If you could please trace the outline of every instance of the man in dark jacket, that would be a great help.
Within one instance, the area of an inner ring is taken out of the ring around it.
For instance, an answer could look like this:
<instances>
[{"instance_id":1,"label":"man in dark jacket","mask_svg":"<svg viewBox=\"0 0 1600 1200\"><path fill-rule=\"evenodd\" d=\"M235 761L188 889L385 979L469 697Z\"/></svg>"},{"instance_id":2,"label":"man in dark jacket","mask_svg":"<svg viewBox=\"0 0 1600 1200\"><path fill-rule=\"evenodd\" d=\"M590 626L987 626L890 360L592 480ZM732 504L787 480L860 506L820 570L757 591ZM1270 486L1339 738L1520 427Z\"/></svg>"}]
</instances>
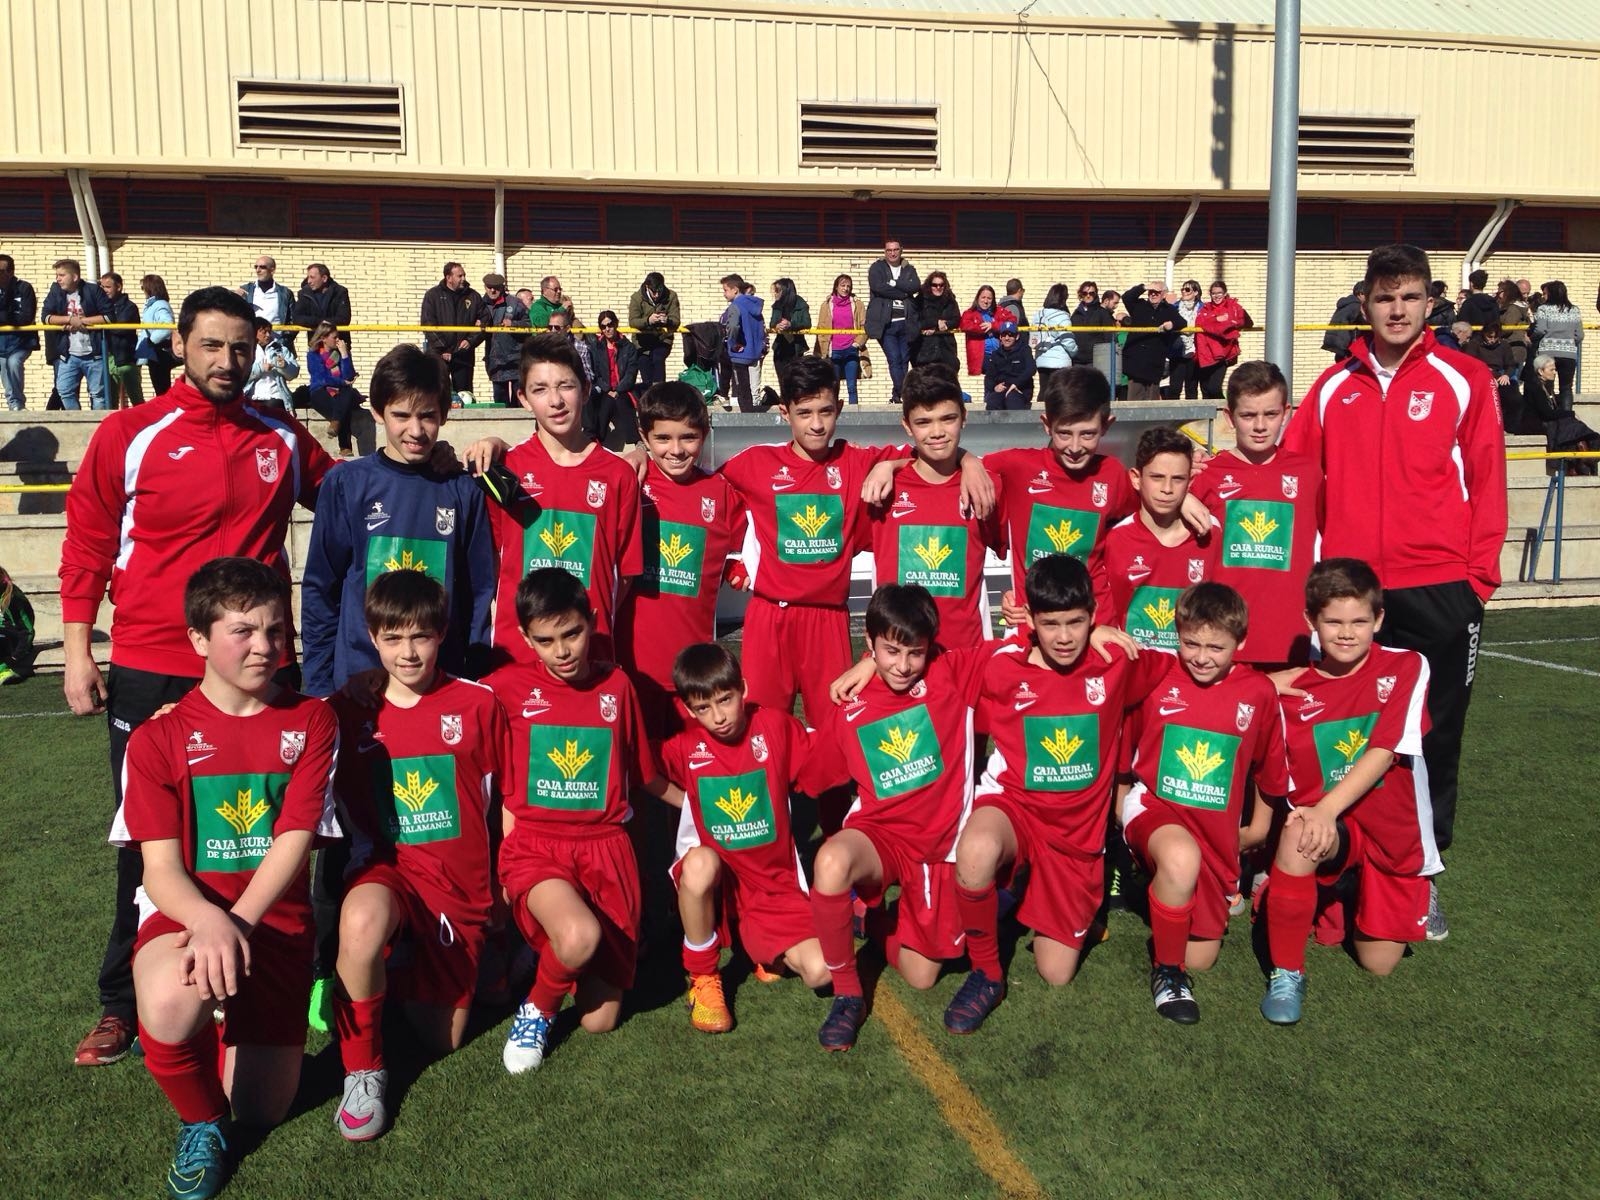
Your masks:
<instances>
[{"instance_id":1,"label":"man in dark jacket","mask_svg":"<svg viewBox=\"0 0 1600 1200\"><path fill-rule=\"evenodd\" d=\"M593 389L583 411L583 424L592 439L613 450L630 447L639 441L634 399L637 390L640 354L631 340L620 335L618 315L610 309L598 314L599 337L583 339L590 363Z\"/></svg>"},{"instance_id":2,"label":"man in dark jacket","mask_svg":"<svg viewBox=\"0 0 1600 1200\"><path fill-rule=\"evenodd\" d=\"M1469 288L1468 294L1457 308L1456 319L1466 321L1476 328L1480 328L1488 322L1501 320L1501 313L1495 297L1485 291L1488 281L1487 271L1479 269L1471 272L1468 278Z\"/></svg>"},{"instance_id":3,"label":"man in dark jacket","mask_svg":"<svg viewBox=\"0 0 1600 1200\"><path fill-rule=\"evenodd\" d=\"M1129 380L1128 399L1137 402L1161 400L1160 383L1165 374L1171 334L1184 326L1182 315L1165 297L1165 281L1155 280L1146 285L1135 284L1124 291L1123 300L1128 314L1126 324L1132 329L1147 329L1153 332L1129 332L1122 354L1121 365Z\"/></svg>"},{"instance_id":4,"label":"man in dark jacket","mask_svg":"<svg viewBox=\"0 0 1600 1200\"><path fill-rule=\"evenodd\" d=\"M1368 287L1364 280L1355 283L1350 294L1340 300L1327 322L1331 325L1362 325L1367 324L1363 306L1368 292ZM1321 348L1331 353L1336 362L1348 356L1353 340L1359 331L1351 329L1330 329L1325 332Z\"/></svg>"},{"instance_id":5,"label":"man in dark jacket","mask_svg":"<svg viewBox=\"0 0 1600 1200\"><path fill-rule=\"evenodd\" d=\"M919 316L915 298L922 285L915 267L904 259L902 246L896 238L886 242L884 257L871 264L868 274L870 297L866 312L865 330L868 337L878 341L885 357L892 384L892 403L899 403L901 390L910 359L910 343L919 331Z\"/></svg>"},{"instance_id":6,"label":"man in dark jacket","mask_svg":"<svg viewBox=\"0 0 1600 1200\"><path fill-rule=\"evenodd\" d=\"M0 389L4 392L7 408L16 411L25 408L23 363L39 345L37 332L0 332ZM0 254L0 325L23 326L36 324L38 307L35 290L29 281L16 278L14 260L10 255Z\"/></svg>"},{"instance_id":7,"label":"man in dark jacket","mask_svg":"<svg viewBox=\"0 0 1600 1200\"><path fill-rule=\"evenodd\" d=\"M129 405L142 404L144 400L141 381L142 367L135 359L138 330L108 331L104 336L108 375L107 387L112 407L121 407L123 399ZM108 324L138 324L141 311L123 291L123 280L119 273L107 272L99 281L108 303Z\"/></svg>"},{"instance_id":8,"label":"man in dark jacket","mask_svg":"<svg viewBox=\"0 0 1600 1200\"><path fill-rule=\"evenodd\" d=\"M997 348L988 352L984 359L985 407L989 410L1027 410L1030 406L1034 388L1035 362L1028 339L1022 337L1015 321L1005 318L996 324L995 331L999 344Z\"/></svg>"},{"instance_id":9,"label":"man in dark jacket","mask_svg":"<svg viewBox=\"0 0 1600 1200\"><path fill-rule=\"evenodd\" d=\"M55 386L65 410L80 410L79 388L87 378L92 408L99 409L109 408L101 334L88 332L92 327L106 323L109 305L104 292L97 286L81 279L81 266L76 260L62 259L54 264L55 280L41 308L42 323L57 327L57 331L44 334L46 362L55 365Z\"/></svg>"},{"instance_id":10,"label":"man in dark jacket","mask_svg":"<svg viewBox=\"0 0 1600 1200\"><path fill-rule=\"evenodd\" d=\"M531 324L529 310L520 298L507 292L505 277L494 272L484 276L483 321L486 328L520 330L524 332L490 333L485 338L485 366L493 387L494 402L509 407L517 405L518 378L521 350Z\"/></svg>"},{"instance_id":11,"label":"man in dark jacket","mask_svg":"<svg viewBox=\"0 0 1600 1200\"><path fill-rule=\"evenodd\" d=\"M348 291L332 278L327 266L321 262L308 265L293 311L293 323L311 329L325 319L342 331L351 323L351 304Z\"/></svg>"},{"instance_id":12,"label":"man in dark jacket","mask_svg":"<svg viewBox=\"0 0 1600 1200\"><path fill-rule=\"evenodd\" d=\"M1113 332L1077 332L1078 329L1105 329L1115 323L1111 312L1100 304L1097 282L1085 280L1078 289L1079 303L1070 316L1076 347L1072 357L1073 365L1092 366L1109 376L1110 366L1110 348Z\"/></svg>"},{"instance_id":13,"label":"man in dark jacket","mask_svg":"<svg viewBox=\"0 0 1600 1200\"><path fill-rule=\"evenodd\" d=\"M465 270L459 262L448 262L444 265L442 281L426 292L421 303L420 321L423 326L483 326L483 300L465 281ZM426 351L442 360L449 371L453 394L472 393L474 366L473 349L484 341L485 334L430 332L425 334Z\"/></svg>"}]
</instances>

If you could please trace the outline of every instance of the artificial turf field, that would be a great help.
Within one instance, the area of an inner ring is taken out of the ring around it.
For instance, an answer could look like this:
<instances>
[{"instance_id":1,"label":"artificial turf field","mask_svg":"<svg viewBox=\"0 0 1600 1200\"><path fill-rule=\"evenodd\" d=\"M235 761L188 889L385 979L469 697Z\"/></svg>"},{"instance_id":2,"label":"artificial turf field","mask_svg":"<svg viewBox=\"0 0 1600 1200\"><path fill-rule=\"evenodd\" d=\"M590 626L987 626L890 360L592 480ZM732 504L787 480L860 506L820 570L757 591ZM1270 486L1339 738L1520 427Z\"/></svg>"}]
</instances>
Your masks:
<instances>
[{"instance_id":1,"label":"artificial turf field","mask_svg":"<svg viewBox=\"0 0 1600 1200\"><path fill-rule=\"evenodd\" d=\"M1461 817L1442 890L1453 931L1448 942L1422 945L1387 981L1364 976L1338 948L1312 947L1306 1017L1296 1028L1271 1028L1256 1013L1263 983L1244 918L1236 919L1216 970L1196 978L1203 1022L1186 1030L1156 1018L1147 991L1144 925L1120 912L1071 987L1052 991L1036 978L1024 939L1011 962L1009 997L975 1038L945 1035L940 1017L961 976L949 973L927 994L884 975L858 1048L846 1055L823 1054L814 1033L828 1005L793 980L762 986L736 961L724 970L738 1025L729 1035L707 1037L688 1028L675 944L659 944L645 962L623 1027L601 1038L568 1029L539 1073L511 1079L499 1064L508 1012L478 1013L469 1045L445 1062L418 1062L390 1025L392 1131L372 1145L346 1145L331 1128L342 1076L334 1048L313 1034L294 1115L245 1157L225 1196L285 1198L404 1196L721 1197L749 1196L1572 1197L1600 1195L1600 1141L1595 1132L1596 870L1600 609L1490 612L1464 753ZM0 940L0 1198L158 1196L177 1122L138 1059L95 1070L70 1066L72 1048L97 1015L94 986L113 888L103 722L56 715L63 707L57 678L0 690L0 910L7 914Z\"/></svg>"}]
</instances>

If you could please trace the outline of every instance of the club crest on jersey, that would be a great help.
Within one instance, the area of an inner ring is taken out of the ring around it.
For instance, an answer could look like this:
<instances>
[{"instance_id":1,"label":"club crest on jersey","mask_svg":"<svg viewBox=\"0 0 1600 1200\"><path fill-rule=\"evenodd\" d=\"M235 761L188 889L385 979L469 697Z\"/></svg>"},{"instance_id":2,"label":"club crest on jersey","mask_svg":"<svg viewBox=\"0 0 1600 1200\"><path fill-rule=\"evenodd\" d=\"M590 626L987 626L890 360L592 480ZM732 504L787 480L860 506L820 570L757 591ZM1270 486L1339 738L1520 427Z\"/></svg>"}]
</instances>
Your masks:
<instances>
[{"instance_id":1,"label":"club crest on jersey","mask_svg":"<svg viewBox=\"0 0 1600 1200\"><path fill-rule=\"evenodd\" d=\"M215 753L217 748L207 741L202 731L196 729L190 733L185 749L187 754L206 753Z\"/></svg>"},{"instance_id":2,"label":"club crest on jersey","mask_svg":"<svg viewBox=\"0 0 1600 1200\"><path fill-rule=\"evenodd\" d=\"M587 486L586 501L591 508L601 508L605 502L607 491L607 485L604 481L596 480L589 480Z\"/></svg>"},{"instance_id":3,"label":"club crest on jersey","mask_svg":"<svg viewBox=\"0 0 1600 1200\"><path fill-rule=\"evenodd\" d=\"M760 763L765 763L769 757L769 748L764 735L758 734L751 739L751 747L754 758Z\"/></svg>"},{"instance_id":4,"label":"club crest on jersey","mask_svg":"<svg viewBox=\"0 0 1600 1200\"><path fill-rule=\"evenodd\" d=\"M714 497L704 496L700 498L700 511L703 522L712 523L716 517L716 502Z\"/></svg>"},{"instance_id":5,"label":"club crest on jersey","mask_svg":"<svg viewBox=\"0 0 1600 1200\"><path fill-rule=\"evenodd\" d=\"M1433 391L1412 391L1409 398L1407 411L1410 418L1415 421L1424 420L1431 412L1434 396Z\"/></svg>"},{"instance_id":6,"label":"club crest on jersey","mask_svg":"<svg viewBox=\"0 0 1600 1200\"><path fill-rule=\"evenodd\" d=\"M304 750L307 735L305 731L282 731L280 735L280 758L286 765L292 765L296 763Z\"/></svg>"},{"instance_id":7,"label":"club crest on jersey","mask_svg":"<svg viewBox=\"0 0 1600 1200\"><path fill-rule=\"evenodd\" d=\"M436 507L436 531L443 536L449 536L454 532L456 521L456 508Z\"/></svg>"},{"instance_id":8,"label":"club crest on jersey","mask_svg":"<svg viewBox=\"0 0 1600 1200\"><path fill-rule=\"evenodd\" d=\"M536 498L542 494L543 489L537 480L533 472L529 471L522 475L519 482L524 491L531 497Z\"/></svg>"},{"instance_id":9,"label":"club crest on jersey","mask_svg":"<svg viewBox=\"0 0 1600 1200\"><path fill-rule=\"evenodd\" d=\"M600 712L603 719L609 723L614 723L618 715L618 706L617 697L610 693L602 693L600 697Z\"/></svg>"},{"instance_id":10,"label":"club crest on jersey","mask_svg":"<svg viewBox=\"0 0 1600 1200\"><path fill-rule=\"evenodd\" d=\"M829 487L834 490L841 490L843 485L842 473L836 465L830 465L826 467L826 476Z\"/></svg>"},{"instance_id":11,"label":"club crest on jersey","mask_svg":"<svg viewBox=\"0 0 1600 1200\"><path fill-rule=\"evenodd\" d=\"M1380 703L1386 703L1392 695L1397 679L1394 675L1380 676L1377 681L1377 696Z\"/></svg>"},{"instance_id":12,"label":"club crest on jersey","mask_svg":"<svg viewBox=\"0 0 1600 1200\"><path fill-rule=\"evenodd\" d=\"M1188 561L1188 578L1191 583L1198 583L1203 581L1205 573L1205 564L1203 559L1191 558Z\"/></svg>"},{"instance_id":13,"label":"club crest on jersey","mask_svg":"<svg viewBox=\"0 0 1600 1200\"><path fill-rule=\"evenodd\" d=\"M896 518L902 518L916 511L917 507L906 491L902 491L897 494L897 498L891 508L891 515Z\"/></svg>"},{"instance_id":14,"label":"club crest on jersey","mask_svg":"<svg viewBox=\"0 0 1600 1200\"><path fill-rule=\"evenodd\" d=\"M456 745L460 743L463 733L463 724L462 717L458 714L441 714L440 721L440 735L444 743L448 745Z\"/></svg>"},{"instance_id":15,"label":"club crest on jersey","mask_svg":"<svg viewBox=\"0 0 1600 1200\"><path fill-rule=\"evenodd\" d=\"M1097 707L1104 705L1107 695L1104 676L1098 676L1085 678L1085 691L1087 702Z\"/></svg>"},{"instance_id":16,"label":"club crest on jersey","mask_svg":"<svg viewBox=\"0 0 1600 1200\"><path fill-rule=\"evenodd\" d=\"M927 685L925 679L919 679L911 688L908 693L911 698L918 699L926 696L927 692Z\"/></svg>"},{"instance_id":17,"label":"club crest on jersey","mask_svg":"<svg viewBox=\"0 0 1600 1200\"><path fill-rule=\"evenodd\" d=\"M276 481L279 476L278 452L276 447L256 447L255 452L256 464L259 476L264 482L271 483Z\"/></svg>"},{"instance_id":18,"label":"club crest on jersey","mask_svg":"<svg viewBox=\"0 0 1600 1200\"><path fill-rule=\"evenodd\" d=\"M1130 582L1137 582L1150 576L1152 570L1150 566L1146 564L1142 555L1136 555L1127 570L1127 577Z\"/></svg>"},{"instance_id":19,"label":"club crest on jersey","mask_svg":"<svg viewBox=\"0 0 1600 1200\"><path fill-rule=\"evenodd\" d=\"M1248 730L1256 710L1255 705L1241 702L1237 704L1236 717L1236 726L1241 733Z\"/></svg>"},{"instance_id":20,"label":"club crest on jersey","mask_svg":"<svg viewBox=\"0 0 1600 1200\"><path fill-rule=\"evenodd\" d=\"M1233 498L1242 490L1242 485L1237 482L1231 474L1225 474L1218 488L1218 496L1225 500Z\"/></svg>"},{"instance_id":21,"label":"club crest on jersey","mask_svg":"<svg viewBox=\"0 0 1600 1200\"><path fill-rule=\"evenodd\" d=\"M1298 497L1298 476L1285 474L1280 476L1281 491L1285 498L1292 499Z\"/></svg>"},{"instance_id":22,"label":"club crest on jersey","mask_svg":"<svg viewBox=\"0 0 1600 1200\"><path fill-rule=\"evenodd\" d=\"M1097 508L1105 508L1109 501L1109 487L1104 481L1096 481L1091 484L1091 503Z\"/></svg>"}]
</instances>

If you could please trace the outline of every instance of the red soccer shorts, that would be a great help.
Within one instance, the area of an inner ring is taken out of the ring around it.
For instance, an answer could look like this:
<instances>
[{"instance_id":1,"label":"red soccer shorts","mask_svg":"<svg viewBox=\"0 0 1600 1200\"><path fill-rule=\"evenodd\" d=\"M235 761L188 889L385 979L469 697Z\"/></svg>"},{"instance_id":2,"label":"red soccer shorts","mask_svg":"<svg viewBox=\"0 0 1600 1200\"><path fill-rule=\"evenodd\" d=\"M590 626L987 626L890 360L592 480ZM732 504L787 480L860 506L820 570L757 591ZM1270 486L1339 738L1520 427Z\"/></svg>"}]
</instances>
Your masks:
<instances>
[{"instance_id":1,"label":"red soccer shorts","mask_svg":"<svg viewBox=\"0 0 1600 1200\"><path fill-rule=\"evenodd\" d=\"M1025 865L1031 869L1028 884L1018 911L1018 921L1038 934L1076 950L1080 949L1099 909L1104 892L1104 862L1102 857L1084 858L1050 847L1047 828L1028 808L1005 795L998 793L979 796L975 803L976 808L990 807L1004 814L1010 822L1017 842L1017 858L996 881L1005 887Z\"/></svg>"},{"instance_id":2,"label":"red soccer shorts","mask_svg":"<svg viewBox=\"0 0 1600 1200\"><path fill-rule=\"evenodd\" d=\"M291 937L263 925L250 935L250 973L239 984L238 993L225 1001L225 1018L219 1030L219 1041L226 1046L304 1046L306 1038L306 1018L312 984L313 937L310 931ZM184 927L158 911L146 918L139 927L134 954L158 936L183 932Z\"/></svg>"},{"instance_id":3,"label":"red soccer shorts","mask_svg":"<svg viewBox=\"0 0 1600 1200\"><path fill-rule=\"evenodd\" d=\"M722 880L720 890L721 908L718 932L726 945L733 936L752 962L766 967L778 963L789 950L803 941L817 937L809 897L801 886L798 861L793 887L781 891L742 885L728 854L721 854ZM679 882L682 861L680 857L668 871L675 885Z\"/></svg>"},{"instance_id":4,"label":"red soccer shorts","mask_svg":"<svg viewBox=\"0 0 1600 1200\"><path fill-rule=\"evenodd\" d=\"M412 951L409 966L396 971L388 993L406 1001L454 1009L470 1007L476 986L478 965L485 939L485 926L450 903L449 897L406 876L395 864L383 862L363 866L345 878L346 894L360 884L378 884L388 889L401 909L401 933Z\"/></svg>"},{"instance_id":5,"label":"red soccer shorts","mask_svg":"<svg viewBox=\"0 0 1600 1200\"><path fill-rule=\"evenodd\" d=\"M1237 884L1237 878L1225 879L1210 867L1203 849L1196 886L1190 936L1195 940L1210 941L1222 939L1228 925L1230 897ZM1124 827L1124 838L1146 872L1153 876L1156 871L1148 847L1149 838L1161 827L1172 826L1189 830L1182 821L1161 811L1161 801L1147 794L1143 799L1146 809Z\"/></svg>"},{"instance_id":6,"label":"red soccer shorts","mask_svg":"<svg viewBox=\"0 0 1600 1200\"><path fill-rule=\"evenodd\" d=\"M544 952L549 939L527 908L527 896L537 884L554 879L563 880L576 891L600 922L601 938L599 947L584 971L622 990L632 987L637 959L641 898L637 860L627 830L619 827L596 837L570 838L542 834L512 859L502 848L501 875L511 899L513 915L525 940L536 952Z\"/></svg>"},{"instance_id":7,"label":"red soccer shorts","mask_svg":"<svg viewBox=\"0 0 1600 1200\"><path fill-rule=\"evenodd\" d=\"M746 612L741 651L742 666L750 700L781 712L791 712L797 692L803 699L806 723L815 727L834 706L828 696L829 685L852 665L848 612L843 604L836 608L807 605L784 605L753 595Z\"/></svg>"},{"instance_id":8,"label":"red soccer shorts","mask_svg":"<svg viewBox=\"0 0 1600 1200\"><path fill-rule=\"evenodd\" d=\"M1429 897L1429 880L1422 876L1401 876L1384 871L1372 861L1370 838L1357 822L1346 817L1340 823L1347 842L1342 866L1334 872L1318 871L1319 881L1329 885L1347 870L1358 869L1355 926L1362 935L1374 939L1401 942L1416 942L1424 939Z\"/></svg>"},{"instance_id":9,"label":"red soccer shorts","mask_svg":"<svg viewBox=\"0 0 1600 1200\"><path fill-rule=\"evenodd\" d=\"M869 838L882 863L883 877L877 890L858 884L857 897L871 906L882 902L885 892L897 882L901 888L894 914L893 934L898 935L901 945L937 962L965 956L965 927L959 911L953 862L925 863L912 856L893 835L882 832L866 821L849 826Z\"/></svg>"}]
</instances>

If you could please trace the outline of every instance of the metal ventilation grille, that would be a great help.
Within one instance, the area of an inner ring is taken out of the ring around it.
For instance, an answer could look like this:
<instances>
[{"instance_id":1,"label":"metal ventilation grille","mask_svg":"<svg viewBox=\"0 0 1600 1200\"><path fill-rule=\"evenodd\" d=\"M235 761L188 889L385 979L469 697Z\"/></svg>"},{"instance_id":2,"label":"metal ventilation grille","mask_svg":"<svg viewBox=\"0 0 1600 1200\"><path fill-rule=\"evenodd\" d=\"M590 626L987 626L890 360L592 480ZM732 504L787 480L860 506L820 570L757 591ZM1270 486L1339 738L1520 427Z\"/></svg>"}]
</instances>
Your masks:
<instances>
[{"instance_id":1,"label":"metal ventilation grille","mask_svg":"<svg viewBox=\"0 0 1600 1200\"><path fill-rule=\"evenodd\" d=\"M1402 117L1300 114L1298 128L1298 165L1301 170L1317 172L1344 171L1366 173L1415 173L1415 117Z\"/></svg>"},{"instance_id":2,"label":"metal ventilation grille","mask_svg":"<svg viewBox=\"0 0 1600 1200\"><path fill-rule=\"evenodd\" d=\"M238 143L242 145L357 148L401 152L405 149L403 106L400 85L335 84L293 81L241 81L237 82Z\"/></svg>"},{"instance_id":3,"label":"metal ventilation grille","mask_svg":"<svg viewBox=\"0 0 1600 1200\"><path fill-rule=\"evenodd\" d=\"M801 103L800 166L828 167L936 169L939 164L938 110L936 106L915 105Z\"/></svg>"}]
</instances>

